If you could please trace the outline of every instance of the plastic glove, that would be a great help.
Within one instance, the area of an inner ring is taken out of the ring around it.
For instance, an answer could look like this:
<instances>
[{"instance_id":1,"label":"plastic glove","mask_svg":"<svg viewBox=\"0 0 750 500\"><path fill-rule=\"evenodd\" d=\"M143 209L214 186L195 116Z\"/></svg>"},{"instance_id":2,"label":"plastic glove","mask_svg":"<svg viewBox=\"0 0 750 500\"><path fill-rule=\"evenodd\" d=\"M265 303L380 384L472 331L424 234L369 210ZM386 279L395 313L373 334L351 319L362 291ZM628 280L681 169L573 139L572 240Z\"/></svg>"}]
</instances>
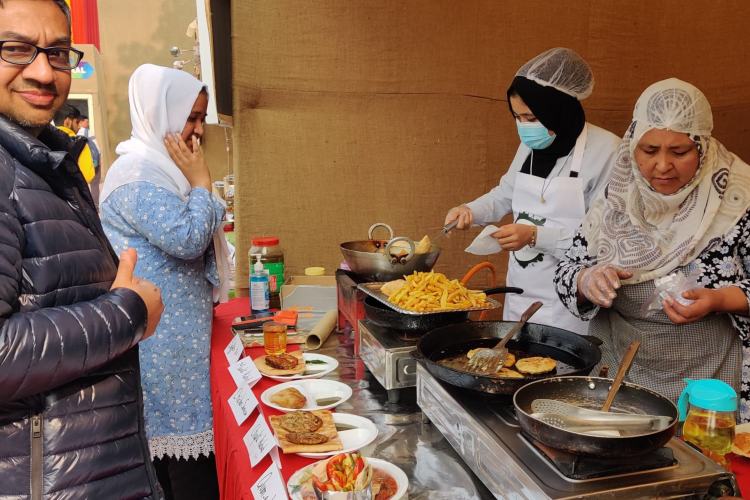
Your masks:
<instances>
[{"instance_id":1,"label":"plastic glove","mask_svg":"<svg viewBox=\"0 0 750 500\"><path fill-rule=\"evenodd\" d=\"M621 284L620 280L629 278L633 276L632 272L610 264L598 264L580 271L577 279L578 285L578 294L596 305L603 307L611 307L612 302L617 295L616 291L620 288Z\"/></svg>"}]
</instances>

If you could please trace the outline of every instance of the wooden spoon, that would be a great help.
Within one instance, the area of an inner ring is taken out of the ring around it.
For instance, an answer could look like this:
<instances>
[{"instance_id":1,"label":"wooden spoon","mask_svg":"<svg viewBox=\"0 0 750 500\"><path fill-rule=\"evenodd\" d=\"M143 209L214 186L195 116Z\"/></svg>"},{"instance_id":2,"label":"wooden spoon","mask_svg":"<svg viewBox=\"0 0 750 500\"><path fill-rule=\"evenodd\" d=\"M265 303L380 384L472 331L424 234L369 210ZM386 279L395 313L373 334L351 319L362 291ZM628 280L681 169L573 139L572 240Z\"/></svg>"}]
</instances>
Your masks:
<instances>
[{"instance_id":1,"label":"wooden spoon","mask_svg":"<svg viewBox=\"0 0 750 500\"><path fill-rule=\"evenodd\" d=\"M617 373L615 377L606 399L601 409L604 413L609 411L618 391L634 360L634 358L640 346L641 341L635 340L630 344L621 362Z\"/></svg>"}]
</instances>

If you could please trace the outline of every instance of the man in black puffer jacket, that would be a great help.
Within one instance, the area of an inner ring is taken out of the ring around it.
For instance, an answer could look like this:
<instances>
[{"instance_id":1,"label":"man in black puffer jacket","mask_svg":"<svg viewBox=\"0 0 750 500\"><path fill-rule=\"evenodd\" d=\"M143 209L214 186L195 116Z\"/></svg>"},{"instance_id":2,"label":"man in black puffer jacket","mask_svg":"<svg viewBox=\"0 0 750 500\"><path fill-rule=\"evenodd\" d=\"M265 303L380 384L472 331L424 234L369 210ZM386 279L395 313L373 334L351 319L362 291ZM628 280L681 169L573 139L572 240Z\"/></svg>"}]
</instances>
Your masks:
<instances>
[{"instance_id":1,"label":"man in black puffer jacket","mask_svg":"<svg viewBox=\"0 0 750 500\"><path fill-rule=\"evenodd\" d=\"M132 277L136 257L133 250L123 253L119 264L103 232L89 192L75 160L85 138L71 139L48 124L51 118L67 97L70 85L70 69L78 64L81 54L71 50L69 12L64 0L0 0L0 249L0 499L128 499L161 497L144 432L137 343L154 331L162 309L160 292L152 283Z\"/></svg>"}]
</instances>

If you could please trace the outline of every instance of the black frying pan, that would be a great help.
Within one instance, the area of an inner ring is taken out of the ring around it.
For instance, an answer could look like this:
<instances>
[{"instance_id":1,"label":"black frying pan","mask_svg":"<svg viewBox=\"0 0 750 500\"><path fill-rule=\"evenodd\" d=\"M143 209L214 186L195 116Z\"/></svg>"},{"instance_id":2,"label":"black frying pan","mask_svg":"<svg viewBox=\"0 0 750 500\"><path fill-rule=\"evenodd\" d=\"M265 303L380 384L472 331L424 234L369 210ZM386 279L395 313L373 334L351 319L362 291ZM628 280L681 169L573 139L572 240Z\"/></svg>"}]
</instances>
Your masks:
<instances>
[{"instance_id":1,"label":"black frying pan","mask_svg":"<svg viewBox=\"0 0 750 500\"><path fill-rule=\"evenodd\" d=\"M367 296L364 303L365 307L365 312L367 319L380 326L388 328L416 333L423 333L443 326L467 321L469 317L469 311L446 312L412 315L399 312L372 297ZM523 293L523 289L512 287L497 287L485 290L484 294L491 295L505 293Z\"/></svg>"},{"instance_id":2,"label":"black frying pan","mask_svg":"<svg viewBox=\"0 0 750 500\"><path fill-rule=\"evenodd\" d=\"M642 386L624 382L618 391L610 411L669 416L673 418L671 425L665 429L632 436L611 437L595 436L564 430L541 421L531 416L531 404L534 400L542 398L559 400L591 409L600 409L606 398L613 379L594 377L556 377L531 383L520 388L513 397L516 414L523 432L544 445L571 453L603 457L635 456L647 453L665 445L675 433L678 419L678 411L672 401Z\"/></svg>"},{"instance_id":3,"label":"black frying pan","mask_svg":"<svg viewBox=\"0 0 750 500\"><path fill-rule=\"evenodd\" d=\"M556 372L533 376L529 375L523 378L507 378L489 377L454 369L441 365L439 361L457 354L467 353L471 349L479 347L493 347L515 323L503 321L484 321L480 322L467 322L446 326L433 330L422 336L417 345L417 356L429 372L438 379L455 386L491 394L512 394L520 387L536 380L559 375L587 375L601 359L601 352L592 337L585 337L569 331L545 325L527 323L521 331L507 346L509 351L531 356L547 356L563 363L566 367Z\"/></svg>"}]
</instances>

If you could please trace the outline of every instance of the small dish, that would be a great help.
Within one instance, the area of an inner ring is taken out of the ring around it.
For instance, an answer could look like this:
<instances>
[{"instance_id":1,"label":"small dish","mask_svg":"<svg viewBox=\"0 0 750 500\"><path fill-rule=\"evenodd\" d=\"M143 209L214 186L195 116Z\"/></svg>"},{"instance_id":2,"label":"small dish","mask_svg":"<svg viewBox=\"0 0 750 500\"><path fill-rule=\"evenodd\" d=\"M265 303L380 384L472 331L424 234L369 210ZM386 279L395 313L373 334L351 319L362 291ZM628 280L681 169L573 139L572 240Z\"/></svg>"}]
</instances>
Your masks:
<instances>
[{"instance_id":1,"label":"small dish","mask_svg":"<svg viewBox=\"0 0 750 500\"><path fill-rule=\"evenodd\" d=\"M352 394L352 389L344 383L332 380L320 379L302 379L304 380L292 381L276 385L265 390L261 395L261 401L268 406L280 411L285 412L295 411L296 409L281 406L272 402L271 399L276 393L289 388L294 388L301 392L306 398L306 404L299 410L321 410L333 408L348 400Z\"/></svg>"},{"instance_id":2,"label":"small dish","mask_svg":"<svg viewBox=\"0 0 750 500\"><path fill-rule=\"evenodd\" d=\"M298 453L298 455L308 458L321 458L333 456L340 453L352 452L359 450L373 442L378 434L378 430L374 423L367 418L351 414L337 412L333 414L333 420L338 431L338 435L343 445L343 449L336 451L316 453Z\"/></svg>"},{"instance_id":3,"label":"small dish","mask_svg":"<svg viewBox=\"0 0 750 500\"><path fill-rule=\"evenodd\" d=\"M303 500L307 498L316 498L311 484L312 480L312 469L320 462L315 462L304 467L294 472L289 479L287 483L287 490L292 500ZM395 494L388 499L390 500L406 500L409 482L406 475L400 468L393 464L384 460L365 457L366 461L371 464L374 469L383 471L392 477L396 482L398 488Z\"/></svg>"},{"instance_id":4,"label":"small dish","mask_svg":"<svg viewBox=\"0 0 750 500\"><path fill-rule=\"evenodd\" d=\"M305 361L305 370L302 374L288 375L263 375L273 380L284 382L288 381L297 380L319 378L335 370L338 366L338 361L330 356L314 353L306 352L301 355Z\"/></svg>"}]
</instances>

